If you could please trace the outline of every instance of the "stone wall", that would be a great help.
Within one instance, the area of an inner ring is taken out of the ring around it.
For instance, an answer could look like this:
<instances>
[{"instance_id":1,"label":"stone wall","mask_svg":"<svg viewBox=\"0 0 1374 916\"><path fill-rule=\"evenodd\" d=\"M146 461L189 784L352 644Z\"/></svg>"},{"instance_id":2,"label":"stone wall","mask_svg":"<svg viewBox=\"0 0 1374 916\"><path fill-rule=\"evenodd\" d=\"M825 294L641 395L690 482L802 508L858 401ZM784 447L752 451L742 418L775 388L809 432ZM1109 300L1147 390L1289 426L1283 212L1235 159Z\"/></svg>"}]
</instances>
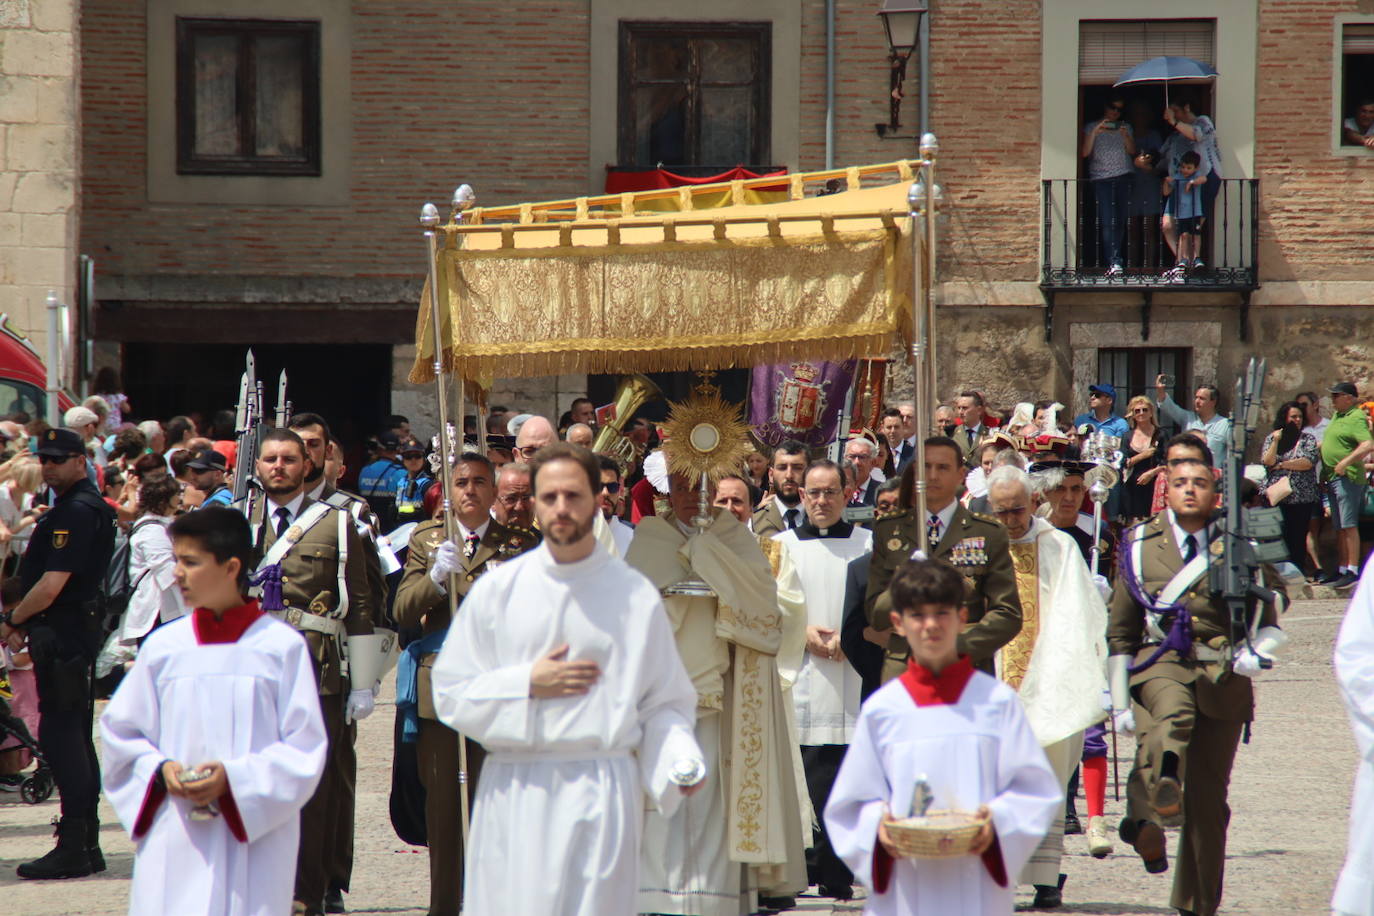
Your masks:
<instances>
[{"instance_id":1,"label":"stone wall","mask_svg":"<svg viewBox=\"0 0 1374 916\"><path fill-rule=\"evenodd\" d=\"M77 141L78 34L76 0L0 0L0 312L7 313L43 354L46 340L45 300L50 289L68 303L74 302L80 154Z\"/></svg>"}]
</instances>

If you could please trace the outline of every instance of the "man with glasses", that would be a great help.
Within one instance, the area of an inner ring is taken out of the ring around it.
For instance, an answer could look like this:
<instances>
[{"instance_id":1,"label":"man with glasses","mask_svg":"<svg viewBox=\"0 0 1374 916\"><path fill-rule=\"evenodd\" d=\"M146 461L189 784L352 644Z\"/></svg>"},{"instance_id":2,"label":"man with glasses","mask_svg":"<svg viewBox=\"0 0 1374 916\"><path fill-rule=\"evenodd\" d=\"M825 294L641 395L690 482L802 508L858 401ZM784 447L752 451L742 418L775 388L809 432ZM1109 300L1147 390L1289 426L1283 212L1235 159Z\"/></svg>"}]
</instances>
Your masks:
<instances>
[{"instance_id":1,"label":"man with glasses","mask_svg":"<svg viewBox=\"0 0 1374 916\"><path fill-rule=\"evenodd\" d=\"M844 448L844 459L855 466L857 474L856 487L850 500L850 504L856 506L874 506L878 488L886 478L879 470L875 475L877 448L873 440L864 435L849 439Z\"/></svg>"},{"instance_id":2,"label":"man with glasses","mask_svg":"<svg viewBox=\"0 0 1374 916\"><path fill-rule=\"evenodd\" d=\"M33 661L42 724L38 743L51 769L62 804L55 849L39 859L18 865L19 878L36 879L81 877L106 869L98 838L99 765L92 739L93 713L92 667L102 639L99 590L114 548L115 516L86 475L86 449L81 435L72 429L58 428L44 431L36 449L43 480L56 496L50 509L37 521L18 569L25 596L16 606L0 615L0 635L15 652L23 647L26 636Z\"/></svg>"},{"instance_id":3,"label":"man with glasses","mask_svg":"<svg viewBox=\"0 0 1374 916\"><path fill-rule=\"evenodd\" d=\"M1106 264L1106 277L1113 278L1124 276L1122 249L1133 177L1133 161L1136 151L1132 127L1123 120L1124 102L1113 96L1107 103L1102 118L1084 126L1081 157L1088 160L1087 172L1094 195L1101 248L1098 253L1099 262Z\"/></svg>"},{"instance_id":4,"label":"man with glasses","mask_svg":"<svg viewBox=\"0 0 1374 916\"><path fill-rule=\"evenodd\" d=\"M1117 395L1115 387L1106 381L1089 386L1089 411L1079 415L1074 421L1074 427L1080 430L1083 425L1091 426L1093 430L1124 439L1130 435L1130 429L1126 419L1114 414L1114 406Z\"/></svg>"},{"instance_id":5,"label":"man with glasses","mask_svg":"<svg viewBox=\"0 0 1374 916\"><path fill-rule=\"evenodd\" d=\"M990 473L988 498L992 513L1008 530L1023 621L1021 630L1000 652L999 678L1018 691L1034 732L1063 789L1082 753L1085 730L1102 717L1101 696L1106 687L1105 660L1106 604L1073 539L1033 512L1030 477L1018 467L1002 466ZM1062 905L1063 810L1021 873L1021 883L1035 887L1034 908L1050 908ZM1090 852L1101 859L1113 851L1103 815L1090 817L1088 835Z\"/></svg>"},{"instance_id":6,"label":"man with glasses","mask_svg":"<svg viewBox=\"0 0 1374 916\"><path fill-rule=\"evenodd\" d=\"M1366 488L1365 456L1374 450L1366 414L1360 406L1356 386L1351 382L1339 382L1330 388L1333 407L1333 417L1321 441L1322 479L1330 484L1331 517L1338 530L1338 567L1317 581L1340 589L1354 584L1359 578L1360 551L1359 518Z\"/></svg>"},{"instance_id":7,"label":"man with glasses","mask_svg":"<svg viewBox=\"0 0 1374 916\"><path fill-rule=\"evenodd\" d=\"M520 460L502 466L496 480L496 498L491 507L491 515L506 527L529 531L533 528L533 503L529 465Z\"/></svg>"},{"instance_id":8,"label":"man with glasses","mask_svg":"<svg viewBox=\"0 0 1374 916\"><path fill-rule=\"evenodd\" d=\"M794 562L801 583L806 609L805 650L792 690L805 777L814 811L823 811L853 733L861 701L861 676L847 661L841 646L846 581L850 562L869 553L872 533L843 520L845 501L841 467L830 460L818 460L806 469L802 492L807 518L799 527L775 535ZM831 847L823 822L813 829L814 844L807 854L808 878L822 896L843 900L852 899L853 874Z\"/></svg>"},{"instance_id":9,"label":"man with glasses","mask_svg":"<svg viewBox=\"0 0 1374 916\"><path fill-rule=\"evenodd\" d=\"M556 431L548 419L536 415L528 418L520 427L516 437L516 445L514 452L516 460L528 462L539 449L557 440Z\"/></svg>"},{"instance_id":10,"label":"man with glasses","mask_svg":"<svg viewBox=\"0 0 1374 916\"><path fill-rule=\"evenodd\" d=\"M634 527L621 520L620 511L623 501L623 491L620 465L615 459L604 455L598 455L602 487L598 496L602 514L615 542L618 556L624 557L633 537Z\"/></svg>"}]
</instances>

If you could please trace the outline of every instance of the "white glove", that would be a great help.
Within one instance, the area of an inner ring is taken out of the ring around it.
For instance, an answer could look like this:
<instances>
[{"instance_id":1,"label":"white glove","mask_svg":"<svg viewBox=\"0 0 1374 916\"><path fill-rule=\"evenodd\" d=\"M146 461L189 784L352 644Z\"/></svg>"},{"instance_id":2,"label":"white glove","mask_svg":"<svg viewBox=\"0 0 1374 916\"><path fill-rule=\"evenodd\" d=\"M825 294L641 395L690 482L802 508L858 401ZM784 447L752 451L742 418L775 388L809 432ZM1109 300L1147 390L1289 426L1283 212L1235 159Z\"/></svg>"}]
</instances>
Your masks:
<instances>
[{"instance_id":1,"label":"white glove","mask_svg":"<svg viewBox=\"0 0 1374 916\"><path fill-rule=\"evenodd\" d=\"M1255 677L1262 673L1261 657L1249 648L1238 651L1234 658L1232 669L1235 674L1251 678Z\"/></svg>"},{"instance_id":2,"label":"white glove","mask_svg":"<svg viewBox=\"0 0 1374 916\"><path fill-rule=\"evenodd\" d=\"M374 711L374 698L370 688L351 690L347 698L345 712L346 724L361 720L369 716Z\"/></svg>"},{"instance_id":3,"label":"white glove","mask_svg":"<svg viewBox=\"0 0 1374 916\"><path fill-rule=\"evenodd\" d=\"M432 555L430 568L428 573L429 577L442 594L447 594L449 576L458 571L461 567L462 560L460 551L451 540L446 540L437 547Z\"/></svg>"},{"instance_id":4,"label":"white glove","mask_svg":"<svg viewBox=\"0 0 1374 916\"><path fill-rule=\"evenodd\" d=\"M1278 627L1265 627L1258 630L1252 642L1253 648L1249 647L1237 650L1233 660L1232 670L1238 675L1253 678L1264 672L1261 662L1265 660L1273 663L1277 654L1288 642L1288 635Z\"/></svg>"},{"instance_id":5,"label":"white glove","mask_svg":"<svg viewBox=\"0 0 1374 916\"><path fill-rule=\"evenodd\" d=\"M1128 707L1127 708L1116 710L1113 714L1113 725L1117 734L1128 736L1133 736L1135 733L1135 722L1132 708Z\"/></svg>"},{"instance_id":6,"label":"white glove","mask_svg":"<svg viewBox=\"0 0 1374 916\"><path fill-rule=\"evenodd\" d=\"M1132 660L1131 655L1110 655L1107 660L1108 670L1108 682L1112 708L1114 729L1118 734L1131 735L1135 734L1135 725L1129 688L1129 666Z\"/></svg>"},{"instance_id":7,"label":"white glove","mask_svg":"<svg viewBox=\"0 0 1374 916\"><path fill-rule=\"evenodd\" d=\"M1092 578L1097 589L1104 602L1110 604L1113 592L1113 587L1105 576L1098 574L1093 574Z\"/></svg>"}]
</instances>

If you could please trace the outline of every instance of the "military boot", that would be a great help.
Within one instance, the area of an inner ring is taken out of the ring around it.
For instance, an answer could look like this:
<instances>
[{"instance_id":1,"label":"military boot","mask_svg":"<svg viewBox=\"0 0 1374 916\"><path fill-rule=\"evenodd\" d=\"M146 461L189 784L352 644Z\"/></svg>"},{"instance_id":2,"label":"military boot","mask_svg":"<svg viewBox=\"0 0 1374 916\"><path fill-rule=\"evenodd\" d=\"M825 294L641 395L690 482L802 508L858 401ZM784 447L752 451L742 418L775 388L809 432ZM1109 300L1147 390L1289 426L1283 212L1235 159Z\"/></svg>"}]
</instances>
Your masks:
<instances>
[{"instance_id":1,"label":"military boot","mask_svg":"<svg viewBox=\"0 0 1374 916\"><path fill-rule=\"evenodd\" d=\"M91 864L92 873L98 873L106 870L106 862L99 844L99 821L94 817L89 817L86 822L86 851Z\"/></svg>"},{"instance_id":2,"label":"military boot","mask_svg":"<svg viewBox=\"0 0 1374 916\"><path fill-rule=\"evenodd\" d=\"M19 877L27 879L52 879L82 877L92 874L93 868L87 849L87 820L83 818L65 817L56 823L57 844L54 849L39 859L18 865L16 872Z\"/></svg>"}]
</instances>

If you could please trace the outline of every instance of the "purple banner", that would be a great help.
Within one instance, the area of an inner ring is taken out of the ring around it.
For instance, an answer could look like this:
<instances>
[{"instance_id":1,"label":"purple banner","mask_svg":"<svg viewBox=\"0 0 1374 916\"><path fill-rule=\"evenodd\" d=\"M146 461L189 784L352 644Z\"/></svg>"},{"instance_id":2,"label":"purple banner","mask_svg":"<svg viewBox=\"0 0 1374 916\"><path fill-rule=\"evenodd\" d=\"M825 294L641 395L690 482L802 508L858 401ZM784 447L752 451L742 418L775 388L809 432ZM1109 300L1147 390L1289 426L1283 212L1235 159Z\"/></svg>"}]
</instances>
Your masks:
<instances>
[{"instance_id":1,"label":"purple banner","mask_svg":"<svg viewBox=\"0 0 1374 916\"><path fill-rule=\"evenodd\" d=\"M821 361L801 360L788 364L756 366L751 375L749 422L760 441L772 447L792 438L814 448L825 446L835 439L840 416L846 404L853 380L856 363L852 360L841 363Z\"/></svg>"}]
</instances>

